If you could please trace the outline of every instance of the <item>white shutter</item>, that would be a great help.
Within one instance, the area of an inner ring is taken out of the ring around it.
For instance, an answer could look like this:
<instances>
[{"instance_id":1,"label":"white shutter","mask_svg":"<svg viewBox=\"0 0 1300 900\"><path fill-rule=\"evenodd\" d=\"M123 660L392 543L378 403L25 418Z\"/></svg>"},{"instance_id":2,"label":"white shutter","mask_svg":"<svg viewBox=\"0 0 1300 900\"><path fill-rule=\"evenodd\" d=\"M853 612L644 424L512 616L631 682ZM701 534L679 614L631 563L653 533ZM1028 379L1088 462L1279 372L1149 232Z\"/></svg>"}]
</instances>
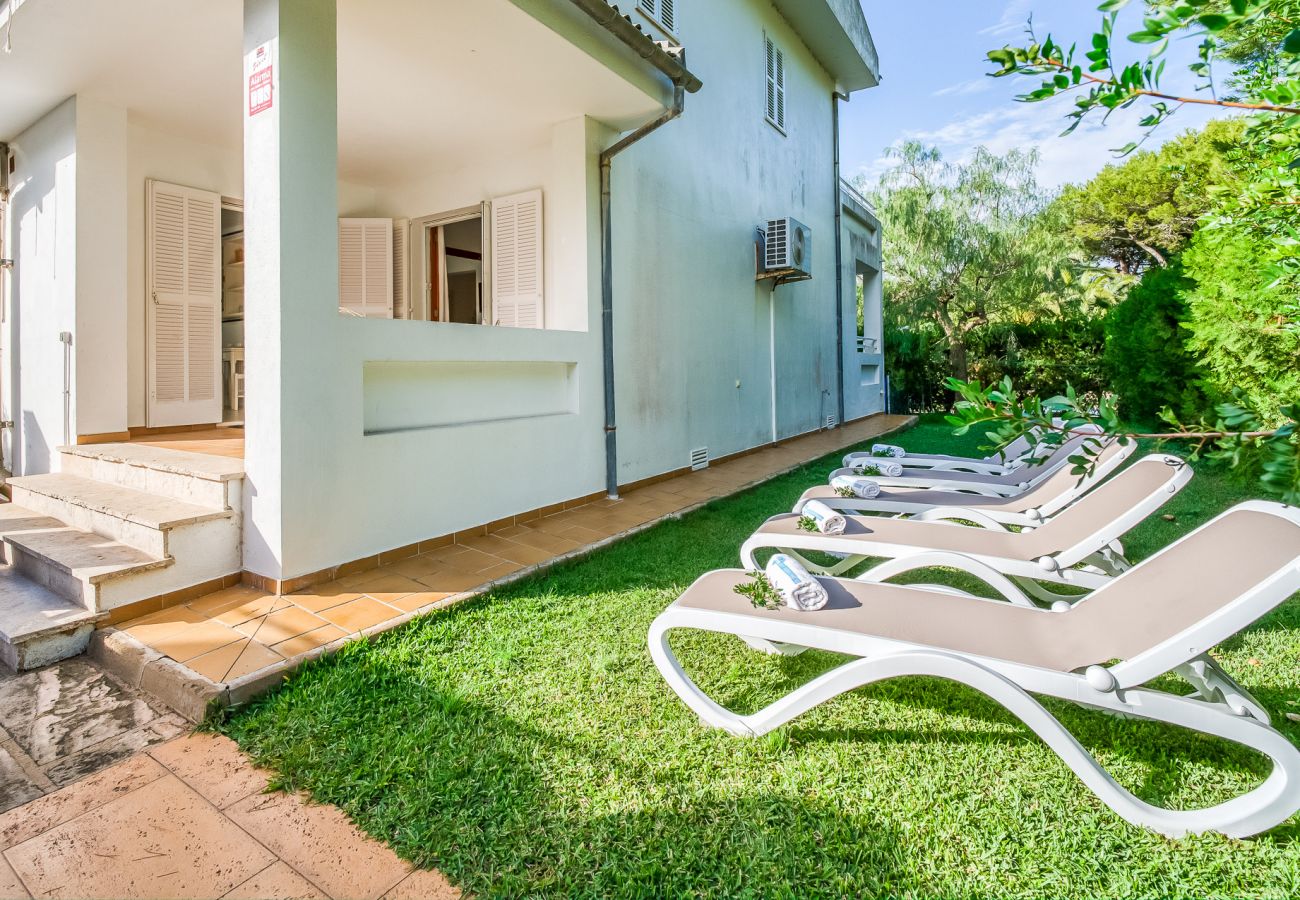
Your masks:
<instances>
[{"instance_id":1,"label":"white shutter","mask_svg":"<svg viewBox=\"0 0 1300 900\"><path fill-rule=\"evenodd\" d=\"M342 312L365 317L392 318L394 309L394 257L393 252L394 224L391 218L340 218L339 223L339 307Z\"/></svg>"},{"instance_id":2,"label":"white shutter","mask_svg":"<svg viewBox=\"0 0 1300 900\"><path fill-rule=\"evenodd\" d=\"M783 51L775 45L771 38L765 35L765 77L766 81L765 110L766 118L780 129L785 130L785 68Z\"/></svg>"},{"instance_id":3,"label":"white shutter","mask_svg":"<svg viewBox=\"0 0 1300 900\"><path fill-rule=\"evenodd\" d=\"M542 191L534 190L494 199L492 203L492 245L491 249L493 320L495 324L512 327L543 328L543 287L544 283L542 234L543 224Z\"/></svg>"},{"instance_id":4,"label":"white shutter","mask_svg":"<svg viewBox=\"0 0 1300 900\"><path fill-rule=\"evenodd\" d=\"M409 245L410 221L406 218L398 218L393 221L393 263L392 267L394 287L394 297L393 312L394 318L407 319L411 317L410 306Z\"/></svg>"},{"instance_id":5,"label":"white shutter","mask_svg":"<svg viewBox=\"0 0 1300 900\"><path fill-rule=\"evenodd\" d=\"M675 5L674 0L639 0L638 7L670 32L675 32Z\"/></svg>"},{"instance_id":6,"label":"white shutter","mask_svg":"<svg viewBox=\"0 0 1300 900\"><path fill-rule=\"evenodd\" d=\"M222 412L220 334L221 289L220 242L220 196L216 193L150 180L147 184L147 211L146 272L148 347L148 386L147 425L153 427L221 422Z\"/></svg>"}]
</instances>

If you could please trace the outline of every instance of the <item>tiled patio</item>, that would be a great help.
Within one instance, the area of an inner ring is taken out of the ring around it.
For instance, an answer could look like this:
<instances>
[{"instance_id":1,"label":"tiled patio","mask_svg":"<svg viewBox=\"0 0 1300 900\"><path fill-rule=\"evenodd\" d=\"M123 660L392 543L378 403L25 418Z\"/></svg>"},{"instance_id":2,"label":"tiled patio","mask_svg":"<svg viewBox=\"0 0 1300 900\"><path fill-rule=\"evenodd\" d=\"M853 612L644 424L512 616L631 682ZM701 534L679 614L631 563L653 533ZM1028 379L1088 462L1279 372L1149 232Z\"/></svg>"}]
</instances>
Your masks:
<instances>
[{"instance_id":1,"label":"tiled patio","mask_svg":"<svg viewBox=\"0 0 1300 900\"><path fill-rule=\"evenodd\" d=\"M0 898L134 898L157 897L218 898L381 898L388 900L446 900L460 895L437 871L416 870L382 844L361 834L338 809L281 792L266 793L269 773L252 767L227 738L195 733L160 744L64 788L0 815Z\"/></svg>"},{"instance_id":2,"label":"tiled patio","mask_svg":"<svg viewBox=\"0 0 1300 900\"><path fill-rule=\"evenodd\" d=\"M249 587L234 587L118 625L132 637L216 683L229 682L271 666L283 666L297 657L416 612L444 604L508 578L748 486L833 451L871 440L908 422L907 416L875 416L834 430L815 433L732 460L627 492L620 501L600 500L524 521L517 519L426 552L383 554L381 566L294 594L277 596Z\"/></svg>"}]
</instances>

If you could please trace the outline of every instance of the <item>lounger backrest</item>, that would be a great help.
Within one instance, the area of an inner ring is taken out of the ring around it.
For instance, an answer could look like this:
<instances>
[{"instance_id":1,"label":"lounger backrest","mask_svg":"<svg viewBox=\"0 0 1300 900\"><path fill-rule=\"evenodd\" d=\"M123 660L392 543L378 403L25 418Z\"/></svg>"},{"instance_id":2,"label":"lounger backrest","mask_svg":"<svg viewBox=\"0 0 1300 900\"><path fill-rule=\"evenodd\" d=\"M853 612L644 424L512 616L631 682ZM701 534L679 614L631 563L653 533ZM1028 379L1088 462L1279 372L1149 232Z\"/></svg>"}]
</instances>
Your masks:
<instances>
[{"instance_id":1,"label":"lounger backrest","mask_svg":"<svg viewBox=\"0 0 1300 900\"><path fill-rule=\"evenodd\" d=\"M1060 615L1067 626L1058 635L1071 643L1092 646L1082 655L1093 662L1123 659L1130 677L1120 679L1125 684L1139 684L1153 672L1170 668L1166 659L1144 667L1174 641L1171 651L1192 658L1252 623L1300 587L1300 511L1275 503L1252 501L1233 508L1122 575ZM1116 666L1117 676L1126 670Z\"/></svg>"},{"instance_id":2,"label":"lounger backrest","mask_svg":"<svg viewBox=\"0 0 1300 900\"><path fill-rule=\"evenodd\" d=\"M1062 567L1071 566L1130 529L1180 489L1191 478L1191 468L1178 457L1162 454L1152 454L1140 460L1096 487L1025 536L1028 557L1052 556Z\"/></svg>"},{"instance_id":3,"label":"lounger backrest","mask_svg":"<svg viewBox=\"0 0 1300 900\"><path fill-rule=\"evenodd\" d=\"M1087 490L1089 485L1103 479L1134 451L1136 444L1132 442L1111 441L1101 451L1096 458L1093 472L1083 477L1072 472L1073 466L1063 466L1038 484L1019 496L1017 506L1025 510L1037 508L1046 516L1054 514L1078 493L1077 489Z\"/></svg>"}]
</instances>

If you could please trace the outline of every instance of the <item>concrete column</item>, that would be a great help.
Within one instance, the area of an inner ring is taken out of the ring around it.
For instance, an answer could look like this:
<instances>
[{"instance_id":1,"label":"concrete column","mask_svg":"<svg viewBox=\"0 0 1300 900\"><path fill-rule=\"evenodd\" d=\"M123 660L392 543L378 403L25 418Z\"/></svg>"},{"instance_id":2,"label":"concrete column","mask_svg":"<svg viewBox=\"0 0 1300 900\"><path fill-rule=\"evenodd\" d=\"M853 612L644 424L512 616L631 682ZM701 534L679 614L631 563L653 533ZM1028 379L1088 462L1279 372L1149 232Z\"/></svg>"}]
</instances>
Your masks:
<instances>
[{"instance_id":1,"label":"concrete column","mask_svg":"<svg viewBox=\"0 0 1300 900\"><path fill-rule=\"evenodd\" d=\"M299 576L316 528L326 526L332 495L348 488L328 478L330 455L339 451L325 436L339 399L329 375L338 361L337 190L336 0L244 0L244 129L246 420L246 460L244 542L244 569L272 578Z\"/></svg>"}]
</instances>

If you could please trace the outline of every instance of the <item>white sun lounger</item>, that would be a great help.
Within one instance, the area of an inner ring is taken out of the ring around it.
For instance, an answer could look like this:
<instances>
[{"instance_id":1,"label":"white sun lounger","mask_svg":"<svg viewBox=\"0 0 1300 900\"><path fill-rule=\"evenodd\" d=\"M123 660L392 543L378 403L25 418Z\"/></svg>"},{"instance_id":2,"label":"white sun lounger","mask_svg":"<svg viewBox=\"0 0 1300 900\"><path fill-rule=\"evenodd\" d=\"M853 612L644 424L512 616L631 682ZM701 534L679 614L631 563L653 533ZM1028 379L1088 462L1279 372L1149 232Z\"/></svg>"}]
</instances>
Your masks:
<instances>
[{"instance_id":1,"label":"white sun lounger","mask_svg":"<svg viewBox=\"0 0 1300 900\"><path fill-rule=\"evenodd\" d=\"M933 471L964 471L985 474L1001 475L1030 461L1035 451L1035 443L1028 437L1022 436L1015 439L998 453L980 458L967 457L939 454L910 454L889 460L908 468L927 469ZM868 462L875 458L870 452L861 451L848 454L846 458L861 459ZM1098 434L1102 430L1094 425L1085 425L1075 430L1081 434ZM1034 429L1035 436L1039 429Z\"/></svg>"},{"instance_id":2,"label":"white sun lounger","mask_svg":"<svg viewBox=\"0 0 1300 900\"><path fill-rule=\"evenodd\" d=\"M1071 467L1070 458L1080 453L1085 444L1109 443L1112 439L1101 437L1095 434L1087 434L1072 438L1059 446L1049 455L1038 461L1024 464L1000 475L958 471L930 471L922 470L906 471L900 476L866 475L873 481L884 487L966 491L996 496L1013 496L1029 489L1044 481L1062 467ZM827 481L841 475L854 475L858 471L850 466L833 470Z\"/></svg>"},{"instance_id":3,"label":"white sun lounger","mask_svg":"<svg viewBox=\"0 0 1300 900\"><path fill-rule=\"evenodd\" d=\"M996 522L982 522L983 528L960 525L948 520L920 521L880 517L848 516L845 533L833 535L803 530L795 513L772 516L741 546L741 564L751 570L761 569L755 554L765 548L791 554L815 574L840 575L869 558L900 558L925 553L939 560L944 554L972 557L1017 580L1023 588L1046 602L1071 598L1050 591L1043 582L1094 591L1129 566L1118 539L1163 504L1192 479L1193 469L1177 456L1154 453L1138 461L1031 530L1012 532ZM810 551L843 555L832 564L818 564L804 555ZM973 521L978 518L959 510L950 516Z\"/></svg>"},{"instance_id":4,"label":"white sun lounger","mask_svg":"<svg viewBox=\"0 0 1300 900\"><path fill-rule=\"evenodd\" d=\"M946 518L959 510L965 520L981 522L986 519L1003 525L1034 526L1054 515L1105 479L1137 450L1136 442L1114 442L1107 445L1097 458L1092 472L1083 476L1075 475L1069 467L1062 467L1030 489L1010 497L939 490L883 490L876 498L841 497L831 485L819 485L806 490L792 509L799 514L809 500L818 500L838 511L846 513L888 513L911 516L921 520Z\"/></svg>"},{"instance_id":5,"label":"white sun lounger","mask_svg":"<svg viewBox=\"0 0 1300 900\"><path fill-rule=\"evenodd\" d=\"M1127 821L1173 837L1212 830L1243 838L1280 824L1300 808L1300 751L1269 724L1268 713L1209 656L1210 649L1254 622L1300 588L1300 509L1255 500L1235 507L1119 577L1078 604L1058 611L1027 607L1014 587L974 559L963 567L986 578L1011 603L980 599L946 588L892 585L823 578L831 602L818 612L755 609L732 589L750 577L739 570L714 571L701 577L650 625L649 646L653 659L669 685L706 724L743 736L760 736L846 691L889 678L929 675L966 684L998 702L1035 732L1102 801ZM1173 724L1249 747L1271 759L1274 768L1263 783L1239 797L1199 810L1170 810L1142 800L1119 784L1033 694L1043 695L1123 715ZM669 631L691 629L790 643L856 657L752 715L737 715L714 702L685 674L668 645ZM1190 697L1142 686L1166 673L1175 673L1193 686Z\"/></svg>"}]
</instances>

